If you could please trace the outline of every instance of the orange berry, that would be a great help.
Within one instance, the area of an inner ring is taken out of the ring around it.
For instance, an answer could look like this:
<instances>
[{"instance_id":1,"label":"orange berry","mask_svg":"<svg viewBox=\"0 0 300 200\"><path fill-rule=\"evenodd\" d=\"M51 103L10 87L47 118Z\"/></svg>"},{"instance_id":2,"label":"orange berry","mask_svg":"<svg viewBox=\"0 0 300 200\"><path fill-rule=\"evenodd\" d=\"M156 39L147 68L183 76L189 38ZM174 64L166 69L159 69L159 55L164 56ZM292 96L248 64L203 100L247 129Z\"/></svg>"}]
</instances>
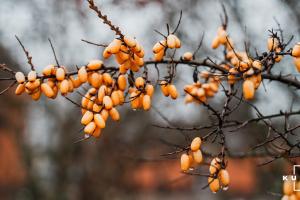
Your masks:
<instances>
[{"instance_id":1,"label":"orange berry","mask_svg":"<svg viewBox=\"0 0 300 200\"><path fill-rule=\"evenodd\" d=\"M126 36L124 36L124 41L127 46L131 48L135 47L136 45L136 40L130 37Z\"/></svg>"},{"instance_id":2,"label":"orange berry","mask_svg":"<svg viewBox=\"0 0 300 200\"><path fill-rule=\"evenodd\" d=\"M111 95L111 98L114 106L116 106L120 104L120 99L118 91L113 91Z\"/></svg>"},{"instance_id":3,"label":"orange berry","mask_svg":"<svg viewBox=\"0 0 300 200\"><path fill-rule=\"evenodd\" d=\"M109 114L112 119L112 120L117 121L121 120L120 119L120 116L118 110L115 108L111 108L113 109L109 110Z\"/></svg>"},{"instance_id":4,"label":"orange berry","mask_svg":"<svg viewBox=\"0 0 300 200\"><path fill-rule=\"evenodd\" d=\"M62 95L67 94L69 90L69 84L68 80L64 79L66 80L64 80L60 83L60 87L59 88Z\"/></svg>"},{"instance_id":5,"label":"orange berry","mask_svg":"<svg viewBox=\"0 0 300 200\"><path fill-rule=\"evenodd\" d=\"M52 72L54 69L54 65L49 65L45 67L42 72L44 76L50 76Z\"/></svg>"},{"instance_id":6,"label":"orange berry","mask_svg":"<svg viewBox=\"0 0 300 200\"><path fill-rule=\"evenodd\" d=\"M85 83L87 80L88 76L85 66L82 66L78 71L78 79L79 79L81 83Z\"/></svg>"},{"instance_id":7,"label":"orange berry","mask_svg":"<svg viewBox=\"0 0 300 200\"><path fill-rule=\"evenodd\" d=\"M191 143L191 146L190 147L192 151L196 151L199 150L201 145L202 141L200 137L196 137L196 139L195 137Z\"/></svg>"},{"instance_id":8,"label":"orange berry","mask_svg":"<svg viewBox=\"0 0 300 200\"><path fill-rule=\"evenodd\" d=\"M94 116L92 112L90 111L86 111L82 117L81 120L81 124L86 125L88 124L92 121Z\"/></svg>"},{"instance_id":9,"label":"orange berry","mask_svg":"<svg viewBox=\"0 0 300 200\"><path fill-rule=\"evenodd\" d=\"M211 177L209 177L208 180L209 187L212 192L215 193L219 191L220 187L220 183L218 179L215 179Z\"/></svg>"},{"instance_id":10,"label":"orange berry","mask_svg":"<svg viewBox=\"0 0 300 200\"><path fill-rule=\"evenodd\" d=\"M104 106L106 110L108 110L112 109L113 105L113 103L110 97L108 96L104 96L103 101Z\"/></svg>"},{"instance_id":11,"label":"orange berry","mask_svg":"<svg viewBox=\"0 0 300 200\"><path fill-rule=\"evenodd\" d=\"M218 174L218 177L223 187L227 187L229 185L230 181L230 179L228 171L224 169L221 169Z\"/></svg>"},{"instance_id":12,"label":"orange berry","mask_svg":"<svg viewBox=\"0 0 300 200\"><path fill-rule=\"evenodd\" d=\"M166 97L170 95L169 93L168 86L167 82L165 81L161 81L160 86L161 84L161 90L164 96L166 96Z\"/></svg>"},{"instance_id":13,"label":"orange berry","mask_svg":"<svg viewBox=\"0 0 300 200\"><path fill-rule=\"evenodd\" d=\"M113 82L113 80L110 74L108 73L104 73L103 76L103 80L106 85L111 85Z\"/></svg>"},{"instance_id":14,"label":"orange berry","mask_svg":"<svg viewBox=\"0 0 300 200\"><path fill-rule=\"evenodd\" d=\"M40 89L37 90L37 91L32 94L31 95L32 99L36 101L40 99L41 93Z\"/></svg>"},{"instance_id":15,"label":"orange berry","mask_svg":"<svg viewBox=\"0 0 300 200\"><path fill-rule=\"evenodd\" d=\"M203 160L203 156L201 150L197 149L199 150L194 151L193 154L193 158L196 163L200 164Z\"/></svg>"},{"instance_id":16,"label":"orange berry","mask_svg":"<svg viewBox=\"0 0 300 200\"><path fill-rule=\"evenodd\" d=\"M175 48L176 46L176 36L172 34L170 34L167 38L167 46L171 49Z\"/></svg>"},{"instance_id":17,"label":"orange berry","mask_svg":"<svg viewBox=\"0 0 300 200\"><path fill-rule=\"evenodd\" d=\"M136 92L132 92L130 95L130 100L132 109L136 109L140 107L140 102L138 97L139 97L137 93Z\"/></svg>"},{"instance_id":18,"label":"orange berry","mask_svg":"<svg viewBox=\"0 0 300 200\"><path fill-rule=\"evenodd\" d=\"M104 102L103 101L103 99L106 93L106 88L108 88L104 85L103 85L99 88L98 93L98 94L97 98L100 103Z\"/></svg>"},{"instance_id":19,"label":"orange berry","mask_svg":"<svg viewBox=\"0 0 300 200\"><path fill-rule=\"evenodd\" d=\"M152 49L154 54L156 54L164 50L167 45L166 42L167 44L166 40L162 40L162 41L156 43L153 47L153 49Z\"/></svg>"},{"instance_id":20,"label":"orange berry","mask_svg":"<svg viewBox=\"0 0 300 200\"><path fill-rule=\"evenodd\" d=\"M118 81L118 88L123 91L125 90L127 85L127 81L125 75L119 75L118 79L117 83Z\"/></svg>"},{"instance_id":21,"label":"orange berry","mask_svg":"<svg viewBox=\"0 0 300 200\"><path fill-rule=\"evenodd\" d=\"M159 61L163 60L163 59L165 52L166 51L162 50L158 52L159 53L154 54L154 61L160 62Z\"/></svg>"},{"instance_id":22,"label":"orange berry","mask_svg":"<svg viewBox=\"0 0 300 200\"><path fill-rule=\"evenodd\" d=\"M114 39L108 46L107 48L106 48L109 53L114 54L118 53L120 50L121 44L122 44L121 40L117 39Z\"/></svg>"},{"instance_id":23,"label":"orange berry","mask_svg":"<svg viewBox=\"0 0 300 200\"><path fill-rule=\"evenodd\" d=\"M144 95L143 97L142 106L143 104L143 108L146 112L147 111L151 108L151 97L148 95Z\"/></svg>"},{"instance_id":24,"label":"orange berry","mask_svg":"<svg viewBox=\"0 0 300 200\"><path fill-rule=\"evenodd\" d=\"M300 57L300 43L297 43L292 49L292 56L296 57Z\"/></svg>"},{"instance_id":25,"label":"orange berry","mask_svg":"<svg viewBox=\"0 0 300 200\"><path fill-rule=\"evenodd\" d=\"M151 97L152 97L154 92L154 88L153 85L149 84L147 84L145 88L146 94L150 96Z\"/></svg>"},{"instance_id":26,"label":"orange berry","mask_svg":"<svg viewBox=\"0 0 300 200\"><path fill-rule=\"evenodd\" d=\"M59 81L63 81L65 78L65 72L63 68L58 68L56 71L56 79Z\"/></svg>"},{"instance_id":27,"label":"orange berry","mask_svg":"<svg viewBox=\"0 0 300 200\"><path fill-rule=\"evenodd\" d=\"M294 63L296 68L299 73L300 71L300 58L295 57L294 59Z\"/></svg>"},{"instance_id":28,"label":"orange berry","mask_svg":"<svg viewBox=\"0 0 300 200\"><path fill-rule=\"evenodd\" d=\"M219 37L218 36L213 39L211 47L214 49L218 48L220 44Z\"/></svg>"},{"instance_id":29,"label":"orange berry","mask_svg":"<svg viewBox=\"0 0 300 200\"><path fill-rule=\"evenodd\" d=\"M106 124L104 119L103 118L101 114L95 114L94 117L94 121L97 126L98 127L102 129L105 128Z\"/></svg>"},{"instance_id":30,"label":"orange berry","mask_svg":"<svg viewBox=\"0 0 300 200\"><path fill-rule=\"evenodd\" d=\"M107 110L103 109L100 113L102 117L104 120L105 122L108 118L109 114Z\"/></svg>"},{"instance_id":31,"label":"orange berry","mask_svg":"<svg viewBox=\"0 0 300 200\"><path fill-rule=\"evenodd\" d=\"M143 88L145 84L145 82L144 78L140 77L136 78L135 82L135 86L138 88Z\"/></svg>"},{"instance_id":32,"label":"orange berry","mask_svg":"<svg viewBox=\"0 0 300 200\"><path fill-rule=\"evenodd\" d=\"M42 83L41 86L41 90L45 95L46 96L49 98L51 98L55 95L53 89L46 83Z\"/></svg>"},{"instance_id":33,"label":"orange berry","mask_svg":"<svg viewBox=\"0 0 300 200\"><path fill-rule=\"evenodd\" d=\"M98 127L97 126L92 134L93 137L98 138L100 137L102 130L102 129Z\"/></svg>"},{"instance_id":34,"label":"orange berry","mask_svg":"<svg viewBox=\"0 0 300 200\"><path fill-rule=\"evenodd\" d=\"M188 170L190 166L190 163L189 156L185 153L181 155L181 161L180 159L181 163L181 170L183 171L187 171Z\"/></svg>"},{"instance_id":35,"label":"orange berry","mask_svg":"<svg viewBox=\"0 0 300 200\"><path fill-rule=\"evenodd\" d=\"M93 121L89 123L85 126L84 131L86 134L90 134L90 135L95 131L96 127L95 121L94 123Z\"/></svg>"},{"instance_id":36,"label":"orange berry","mask_svg":"<svg viewBox=\"0 0 300 200\"><path fill-rule=\"evenodd\" d=\"M92 60L88 63L87 68L90 70L98 70L102 67L103 63L101 60Z\"/></svg>"},{"instance_id":37,"label":"orange berry","mask_svg":"<svg viewBox=\"0 0 300 200\"><path fill-rule=\"evenodd\" d=\"M15 92L16 95L21 95L25 90L25 84L19 84L16 89Z\"/></svg>"},{"instance_id":38,"label":"orange berry","mask_svg":"<svg viewBox=\"0 0 300 200\"><path fill-rule=\"evenodd\" d=\"M210 174L215 174L219 169L220 171L221 165L221 161L218 157L214 157L216 158L212 159L209 169Z\"/></svg>"},{"instance_id":39,"label":"orange berry","mask_svg":"<svg viewBox=\"0 0 300 200\"><path fill-rule=\"evenodd\" d=\"M246 100L250 100L254 98L255 90L255 86L253 82L249 80L245 80L243 84L243 95Z\"/></svg>"},{"instance_id":40,"label":"orange berry","mask_svg":"<svg viewBox=\"0 0 300 200\"><path fill-rule=\"evenodd\" d=\"M193 58L193 54L190 52L186 52L184 53L182 59L183 57L183 60L187 61L191 61Z\"/></svg>"},{"instance_id":41,"label":"orange berry","mask_svg":"<svg viewBox=\"0 0 300 200\"><path fill-rule=\"evenodd\" d=\"M175 85L171 84L170 85L169 84L167 88L169 95L170 93L171 98L173 99L177 99L178 95L177 89L176 89Z\"/></svg>"}]
</instances>

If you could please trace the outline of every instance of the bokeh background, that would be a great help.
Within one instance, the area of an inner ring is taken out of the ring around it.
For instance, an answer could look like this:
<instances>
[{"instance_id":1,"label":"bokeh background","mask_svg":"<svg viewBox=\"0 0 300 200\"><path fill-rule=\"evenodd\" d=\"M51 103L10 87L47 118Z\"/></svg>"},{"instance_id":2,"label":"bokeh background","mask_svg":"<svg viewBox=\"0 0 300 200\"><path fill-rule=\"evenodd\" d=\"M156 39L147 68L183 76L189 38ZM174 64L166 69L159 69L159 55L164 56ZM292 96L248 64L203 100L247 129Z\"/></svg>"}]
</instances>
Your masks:
<instances>
[{"instance_id":1,"label":"bokeh background","mask_svg":"<svg viewBox=\"0 0 300 200\"><path fill-rule=\"evenodd\" d=\"M73 143L82 137L80 122L80 110L63 98L54 100L43 99L38 102L33 102L26 97L14 97L13 90L0 97L0 199L19 199L23 200L40 199L140 199L144 200L171 199L280 199L281 185L281 176L289 172L285 162L279 160L270 165L257 168L257 159L233 159L229 162L232 184L227 192L213 194L207 189L201 189L208 181L204 178L184 175L180 173L178 157L165 158L159 155L173 150L174 146L166 144L186 144L181 132L157 128L153 124L168 125L161 115L166 117L171 125L186 126L202 125L208 122L209 118L207 111L200 106L183 104L183 95L177 101L170 101L157 92L153 103L154 109L148 112L133 111L127 106L121 108L121 121L117 123L110 122L100 139ZM261 52L266 51L266 40L269 29L277 27L274 16L281 25L286 37L295 36L295 41L299 41L300 5L299 0L230 0L224 1L204 0L95 0L101 9L124 33L134 36L146 48L146 58L150 59L152 45L162 38L152 30L166 31L165 24L169 23L174 29L181 9L184 13L178 34L184 46L177 52L179 56L187 50L192 51L196 49L203 32L205 33L204 43L197 57L203 58L209 55L216 59L222 56L222 51L211 51L210 45L220 23L219 16L222 12L220 2L225 4L229 17L229 33L241 50L245 41L250 41L251 45ZM87 63L90 59L101 58L102 49L79 41L85 39L105 44L114 38L114 34L88 8L87 2L83 0L0 0L0 62L25 72L29 70L25 57L14 36L19 36L33 57L33 62L40 71L46 65L55 63L47 38L52 38L60 63L70 67ZM290 88L274 83L265 82L265 88L260 87L255 103L266 114L288 109L294 99L294 109L299 108L299 94ZM247 151L266 131L261 125L257 124L232 135L227 135L230 139L229 146L232 151ZM179 68L176 84L181 89L185 83L192 83L192 70ZM283 73L297 73L290 60L285 60L274 69ZM248 108L242 106L235 117L250 117L256 114ZM212 101L216 106L222 102L223 96L218 94ZM187 132L190 136L206 134L204 132ZM278 120L274 122L279 126L284 122ZM79 96L71 95L73 99L79 100ZM299 117L295 117L294 121L299 121ZM207 147L213 151L216 147ZM1 83L2 88L7 84Z\"/></svg>"}]
</instances>

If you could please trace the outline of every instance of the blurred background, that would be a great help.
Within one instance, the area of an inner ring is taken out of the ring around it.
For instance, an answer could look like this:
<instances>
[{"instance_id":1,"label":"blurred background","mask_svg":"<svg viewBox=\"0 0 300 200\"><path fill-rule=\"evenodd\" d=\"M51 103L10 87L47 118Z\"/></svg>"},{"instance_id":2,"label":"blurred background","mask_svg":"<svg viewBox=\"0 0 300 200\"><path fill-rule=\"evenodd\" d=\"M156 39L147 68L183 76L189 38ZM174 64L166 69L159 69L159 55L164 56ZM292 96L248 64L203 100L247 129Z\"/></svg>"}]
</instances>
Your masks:
<instances>
[{"instance_id":1,"label":"blurred background","mask_svg":"<svg viewBox=\"0 0 300 200\"><path fill-rule=\"evenodd\" d=\"M169 119L169 125L174 124L189 127L208 123L209 117L207 111L198 105L184 105L183 96L175 101L164 98L158 91L153 102L154 109L148 112L132 111L128 105L121 108L121 122L110 122L99 140L93 139L78 143L73 143L84 136L80 131L80 110L63 98L59 98L55 100L43 99L38 102L33 102L25 96L15 97L12 90L0 97L0 199L19 199L23 200L40 199L140 199L144 200L175 199L281 199L272 193L281 193L281 176L289 172L285 162L279 160L269 165L257 168L257 159L230 159L229 165L232 183L229 191L213 194L207 189L201 190L207 182L206 178L187 176L180 172L179 157L166 158L159 156L175 149L166 143L188 145L180 132L157 128L152 124L168 125L161 115ZM277 28L274 16L285 32L286 39L295 34L294 42L299 41L300 23L300 0L231 0L225 1L204 0L94 0L105 14L125 33L135 37L145 47L147 60L152 56L152 45L162 37L152 30L166 31L165 24L169 23L174 29L178 21L180 10L184 11L182 21L178 34L184 45L177 53L178 57L187 50L192 51L196 49L203 32L205 32L204 43L197 57L204 58L209 55L216 59L223 57L221 51L211 51L210 45L220 23L219 16L222 12L220 2L224 2L229 16L229 34L234 40L238 49L243 50L243 42L248 41L260 52L266 51L267 29ZM102 49L79 41L85 39L100 43L107 43L114 38L114 34L88 8L87 2L82 0L0 0L0 63L6 63L14 69L28 72L30 68L26 63L26 59L14 36L18 35L33 57L33 62L38 70L55 62L47 39L52 38L60 63L71 68L88 62L89 60L102 57ZM295 99L294 109L299 108L298 94L293 89L274 82L265 81L265 87L260 87L255 103L264 113L268 114L287 109ZM227 136L229 141L228 148L237 152L245 152L267 133L261 125L255 124L242 131ZM184 85L192 82L192 71L183 67L178 69L176 84L181 92ZM279 73L296 73L291 60L286 59L274 69ZM246 107L242 107L234 117L252 117L256 114ZM219 94L211 101L217 106L222 103L223 96ZM185 133L191 136L205 135L205 131ZM215 151L217 147L209 146L205 148ZM279 126L284 123L278 119L275 123ZM78 95L72 95L72 99L81 99ZM292 121L299 121L299 117L295 117ZM0 83L5 89L6 83Z\"/></svg>"}]
</instances>

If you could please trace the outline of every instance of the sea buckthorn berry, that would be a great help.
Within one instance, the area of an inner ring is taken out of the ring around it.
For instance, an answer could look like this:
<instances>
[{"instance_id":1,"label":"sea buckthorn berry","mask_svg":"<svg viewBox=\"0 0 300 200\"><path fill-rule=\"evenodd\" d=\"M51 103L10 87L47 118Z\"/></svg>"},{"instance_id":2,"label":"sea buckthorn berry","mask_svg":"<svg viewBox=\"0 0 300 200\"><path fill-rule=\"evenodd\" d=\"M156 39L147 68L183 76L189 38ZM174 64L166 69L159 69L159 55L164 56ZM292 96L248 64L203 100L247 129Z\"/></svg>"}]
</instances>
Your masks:
<instances>
[{"instance_id":1,"label":"sea buckthorn berry","mask_svg":"<svg viewBox=\"0 0 300 200\"><path fill-rule=\"evenodd\" d=\"M15 74L15 78L18 83L21 84L25 82L25 76L22 72L18 72Z\"/></svg>"},{"instance_id":2,"label":"sea buckthorn berry","mask_svg":"<svg viewBox=\"0 0 300 200\"><path fill-rule=\"evenodd\" d=\"M296 57L300 57L300 43L297 43L292 49L292 53L291 51L292 56Z\"/></svg>"},{"instance_id":3,"label":"sea buckthorn berry","mask_svg":"<svg viewBox=\"0 0 300 200\"><path fill-rule=\"evenodd\" d=\"M197 137L193 139L191 143L191 146L190 147L192 151L196 151L199 150L201 145L202 141L200 137Z\"/></svg>"},{"instance_id":4,"label":"sea buckthorn berry","mask_svg":"<svg viewBox=\"0 0 300 200\"><path fill-rule=\"evenodd\" d=\"M219 191L220 187L220 183L218 179L215 179L211 177L209 177L208 180L209 187L212 192L215 193Z\"/></svg>"},{"instance_id":5,"label":"sea buckthorn berry","mask_svg":"<svg viewBox=\"0 0 300 200\"><path fill-rule=\"evenodd\" d=\"M214 157L216 158L212 159L209 169L210 174L214 174L219 170L221 169L221 161L218 157Z\"/></svg>"},{"instance_id":6,"label":"sea buckthorn berry","mask_svg":"<svg viewBox=\"0 0 300 200\"><path fill-rule=\"evenodd\" d=\"M74 87L73 82L69 79L68 78L69 91L67 92L71 92L70 93L74 91Z\"/></svg>"},{"instance_id":7,"label":"sea buckthorn berry","mask_svg":"<svg viewBox=\"0 0 300 200\"><path fill-rule=\"evenodd\" d=\"M119 104L122 105L124 104L125 100L125 96L123 91L119 90L116 92L118 92L119 100Z\"/></svg>"},{"instance_id":8,"label":"sea buckthorn berry","mask_svg":"<svg viewBox=\"0 0 300 200\"><path fill-rule=\"evenodd\" d=\"M44 76L50 76L52 72L53 68L54 70L54 65L49 65L45 67L42 72Z\"/></svg>"},{"instance_id":9,"label":"sea buckthorn berry","mask_svg":"<svg viewBox=\"0 0 300 200\"><path fill-rule=\"evenodd\" d=\"M299 58L295 57L297 58L294 58L294 63L296 68L299 73L300 71L300 56Z\"/></svg>"},{"instance_id":10,"label":"sea buckthorn berry","mask_svg":"<svg viewBox=\"0 0 300 200\"><path fill-rule=\"evenodd\" d=\"M32 91L39 87L40 85L40 80L38 79L34 80L36 81L28 82L26 83L25 86L28 90Z\"/></svg>"},{"instance_id":11,"label":"sea buckthorn berry","mask_svg":"<svg viewBox=\"0 0 300 200\"><path fill-rule=\"evenodd\" d=\"M110 74L108 73L104 73L103 76L103 82L107 85L111 85L113 82L113 80Z\"/></svg>"},{"instance_id":12,"label":"sea buckthorn berry","mask_svg":"<svg viewBox=\"0 0 300 200\"><path fill-rule=\"evenodd\" d=\"M288 181L284 181L283 184L283 194L286 195L290 195L294 192L293 185L293 181L291 180L286 180Z\"/></svg>"},{"instance_id":13,"label":"sea buckthorn berry","mask_svg":"<svg viewBox=\"0 0 300 200\"><path fill-rule=\"evenodd\" d=\"M36 80L37 76L37 75L36 71L30 71L28 74L28 78L27 76L29 82L30 80L32 82Z\"/></svg>"},{"instance_id":14,"label":"sea buckthorn berry","mask_svg":"<svg viewBox=\"0 0 300 200\"><path fill-rule=\"evenodd\" d=\"M145 88L146 94L150 96L151 97L152 97L154 92L154 88L153 85L149 84L147 84Z\"/></svg>"},{"instance_id":15,"label":"sea buckthorn berry","mask_svg":"<svg viewBox=\"0 0 300 200\"><path fill-rule=\"evenodd\" d=\"M166 51L162 50L156 54L154 54L154 60L158 62L162 60L163 60L163 59L165 52Z\"/></svg>"},{"instance_id":16,"label":"sea buckthorn berry","mask_svg":"<svg viewBox=\"0 0 300 200\"><path fill-rule=\"evenodd\" d=\"M180 48L181 46L181 42L179 38L175 35L174 34L175 40L175 48Z\"/></svg>"},{"instance_id":17,"label":"sea buckthorn berry","mask_svg":"<svg viewBox=\"0 0 300 200\"><path fill-rule=\"evenodd\" d=\"M114 39L108 46L107 48L106 48L109 53L114 54L118 53L120 50L121 44L122 44L121 40L117 39Z\"/></svg>"},{"instance_id":18,"label":"sea buckthorn berry","mask_svg":"<svg viewBox=\"0 0 300 200\"><path fill-rule=\"evenodd\" d=\"M105 122L108 118L109 114L107 110L105 109L103 109L100 113L101 115Z\"/></svg>"},{"instance_id":19,"label":"sea buckthorn berry","mask_svg":"<svg viewBox=\"0 0 300 200\"><path fill-rule=\"evenodd\" d=\"M63 68L58 68L56 71L56 79L59 81L63 81L65 78L65 72Z\"/></svg>"},{"instance_id":20,"label":"sea buckthorn berry","mask_svg":"<svg viewBox=\"0 0 300 200\"><path fill-rule=\"evenodd\" d=\"M108 59L112 54L106 49L108 48L105 48L102 55L104 59Z\"/></svg>"},{"instance_id":21,"label":"sea buckthorn berry","mask_svg":"<svg viewBox=\"0 0 300 200\"><path fill-rule=\"evenodd\" d=\"M218 177L223 187L228 187L229 183L230 183L230 179L228 171L225 169L221 169L218 174Z\"/></svg>"},{"instance_id":22,"label":"sea buckthorn berry","mask_svg":"<svg viewBox=\"0 0 300 200\"><path fill-rule=\"evenodd\" d=\"M120 104L120 102L119 93L117 91L113 91L111 94L111 98L114 106L116 106Z\"/></svg>"},{"instance_id":23,"label":"sea buckthorn berry","mask_svg":"<svg viewBox=\"0 0 300 200\"><path fill-rule=\"evenodd\" d=\"M190 166L190 163L189 156L185 153L181 155L181 161L180 159L181 163L181 170L183 171L187 171L188 170Z\"/></svg>"},{"instance_id":24,"label":"sea buckthorn berry","mask_svg":"<svg viewBox=\"0 0 300 200\"><path fill-rule=\"evenodd\" d=\"M118 83L118 88L123 91L125 90L127 85L127 81L125 75L119 75L117 83Z\"/></svg>"},{"instance_id":25,"label":"sea buckthorn berry","mask_svg":"<svg viewBox=\"0 0 300 200\"><path fill-rule=\"evenodd\" d=\"M93 106L92 110L94 111L92 112L99 113L101 111L102 107L102 106L97 104L96 102Z\"/></svg>"},{"instance_id":26,"label":"sea buckthorn berry","mask_svg":"<svg viewBox=\"0 0 300 200\"><path fill-rule=\"evenodd\" d=\"M167 44L168 48L172 49L175 48L176 48L176 36L172 34L170 34L167 38Z\"/></svg>"},{"instance_id":27,"label":"sea buckthorn berry","mask_svg":"<svg viewBox=\"0 0 300 200\"><path fill-rule=\"evenodd\" d=\"M106 124L106 123L101 114L95 114L94 117L94 121L97 126L98 127L102 129L105 128Z\"/></svg>"},{"instance_id":28,"label":"sea buckthorn berry","mask_svg":"<svg viewBox=\"0 0 300 200\"><path fill-rule=\"evenodd\" d=\"M218 48L220 44L219 37L218 36L214 38L211 45L212 49L214 49Z\"/></svg>"},{"instance_id":29,"label":"sea buckthorn berry","mask_svg":"<svg viewBox=\"0 0 300 200\"><path fill-rule=\"evenodd\" d=\"M103 103L106 110L108 110L112 109L113 105L113 103L110 97L108 96L104 96L103 99Z\"/></svg>"},{"instance_id":30,"label":"sea buckthorn berry","mask_svg":"<svg viewBox=\"0 0 300 200\"><path fill-rule=\"evenodd\" d=\"M203 156L201 150L197 149L199 150L193 152L193 158L195 162L199 164L202 163L203 159Z\"/></svg>"},{"instance_id":31,"label":"sea buckthorn berry","mask_svg":"<svg viewBox=\"0 0 300 200\"><path fill-rule=\"evenodd\" d=\"M90 134L90 135L95 131L96 127L95 121L94 123L93 121L89 123L85 126L84 131L86 134Z\"/></svg>"},{"instance_id":32,"label":"sea buckthorn berry","mask_svg":"<svg viewBox=\"0 0 300 200\"><path fill-rule=\"evenodd\" d=\"M164 50L167 44L165 43L167 43L166 40L162 40L162 41L156 43L153 47L153 49L152 49L154 54L156 54Z\"/></svg>"},{"instance_id":33,"label":"sea buckthorn berry","mask_svg":"<svg viewBox=\"0 0 300 200\"><path fill-rule=\"evenodd\" d=\"M145 82L144 78L140 77L136 78L135 82L135 86L138 88L143 88L145 84Z\"/></svg>"},{"instance_id":34,"label":"sea buckthorn berry","mask_svg":"<svg viewBox=\"0 0 300 200\"><path fill-rule=\"evenodd\" d=\"M86 125L90 123L93 119L94 116L92 112L90 111L86 111L84 115L82 116L81 120L81 124Z\"/></svg>"},{"instance_id":35,"label":"sea buckthorn berry","mask_svg":"<svg viewBox=\"0 0 300 200\"><path fill-rule=\"evenodd\" d=\"M120 119L120 116L118 110L115 108L111 108L113 109L109 110L109 114L112 119L112 120L117 121L121 120Z\"/></svg>"},{"instance_id":36,"label":"sea buckthorn berry","mask_svg":"<svg viewBox=\"0 0 300 200\"><path fill-rule=\"evenodd\" d=\"M124 41L127 46L131 48L135 47L136 45L136 40L128 36L124 36Z\"/></svg>"},{"instance_id":37,"label":"sea buckthorn berry","mask_svg":"<svg viewBox=\"0 0 300 200\"><path fill-rule=\"evenodd\" d=\"M35 101L39 100L41 95L41 92L39 88L37 89L39 90L35 91L32 95L31 93L31 98Z\"/></svg>"},{"instance_id":38,"label":"sea buckthorn berry","mask_svg":"<svg viewBox=\"0 0 300 200\"><path fill-rule=\"evenodd\" d=\"M20 84L16 87L15 94L17 95L21 95L25 90L25 84Z\"/></svg>"},{"instance_id":39,"label":"sea buckthorn berry","mask_svg":"<svg viewBox=\"0 0 300 200\"><path fill-rule=\"evenodd\" d=\"M100 103L104 102L103 101L104 95L105 97L107 87L104 85L103 85L99 88L98 93L98 94L97 98Z\"/></svg>"},{"instance_id":40,"label":"sea buckthorn berry","mask_svg":"<svg viewBox=\"0 0 300 200\"><path fill-rule=\"evenodd\" d=\"M88 63L87 68L90 70L98 70L102 67L103 63L101 60L92 60Z\"/></svg>"},{"instance_id":41,"label":"sea buckthorn berry","mask_svg":"<svg viewBox=\"0 0 300 200\"><path fill-rule=\"evenodd\" d=\"M87 82L88 75L86 70L85 66L82 66L78 71L78 79L79 79L81 83L83 83Z\"/></svg>"},{"instance_id":42,"label":"sea buckthorn berry","mask_svg":"<svg viewBox=\"0 0 300 200\"><path fill-rule=\"evenodd\" d=\"M90 77L90 84L95 88L99 88L101 86L102 80L102 75L97 72L93 72Z\"/></svg>"},{"instance_id":43,"label":"sea buckthorn berry","mask_svg":"<svg viewBox=\"0 0 300 200\"><path fill-rule=\"evenodd\" d=\"M178 95L177 89L176 89L175 85L171 84L167 86L168 93L169 93L172 99L177 99Z\"/></svg>"},{"instance_id":44,"label":"sea buckthorn berry","mask_svg":"<svg viewBox=\"0 0 300 200\"><path fill-rule=\"evenodd\" d=\"M269 37L271 38L268 38L267 45L269 51L273 51L278 47L279 43L278 39L273 37Z\"/></svg>"},{"instance_id":45,"label":"sea buckthorn berry","mask_svg":"<svg viewBox=\"0 0 300 200\"><path fill-rule=\"evenodd\" d=\"M49 98L51 98L55 95L53 89L49 86L50 85L46 83L42 83L41 86L41 90L45 95L46 96Z\"/></svg>"},{"instance_id":46,"label":"sea buckthorn berry","mask_svg":"<svg viewBox=\"0 0 300 200\"><path fill-rule=\"evenodd\" d=\"M246 100L250 100L254 98L255 90L255 86L253 82L249 80L245 80L243 84L243 95Z\"/></svg>"},{"instance_id":47,"label":"sea buckthorn berry","mask_svg":"<svg viewBox=\"0 0 300 200\"><path fill-rule=\"evenodd\" d=\"M97 126L92 134L93 137L98 138L100 137L102 130L102 129L98 127Z\"/></svg>"},{"instance_id":48,"label":"sea buckthorn berry","mask_svg":"<svg viewBox=\"0 0 300 200\"><path fill-rule=\"evenodd\" d=\"M69 89L69 84L68 80L64 79L66 80L64 80L60 83L60 87L59 88L62 95L64 95L68 93Z\"/></svg>"},{"instance_id":49,"label":"sea buckthorn berry","mask_svg":"<svg viewBox=\"0 0 300 200\"><path fill-rule=\"evenodd\" d=\"M134 91L134 93L133 91L130 95L130 100L132 109L138 109L140 106L140 102L138 97L139 97L138 93Z\"/></svg>"},{"instance_id":50,"label":"sea buckthorn berry","mask_svg":"<svg viewBox=\"0 0 300 200\"><path fill-rule=\"evenodd\" d=\"M182 59L183 57L183 60L187 61L191 61L193 58L193 54L190 52L186 52L184 53Z\"/></svg>"},{"instance_id":51,"label":"sea buckthorn berry","mask_svg":"<svg viewBox=\"0 0 300 200\"><path fill-rule=\"evenodd\" d=\"M143 108L146 112L147 111L151 108L151 97L148 95L144 95L143 98L143 103L142 101Z\"/></svg>"},{"instance_id":52,"label":"sea buckthorn berry","mask_svg":"<svg viewBox=\"0 0 300 200\"><path fill-rule=\"evenodd\" d=\"M160 86L161 84L161 90L164 96L167 96L165 97L169 96L168 83L165 81L161 81Z\"/></svg>"}]
</instances>

